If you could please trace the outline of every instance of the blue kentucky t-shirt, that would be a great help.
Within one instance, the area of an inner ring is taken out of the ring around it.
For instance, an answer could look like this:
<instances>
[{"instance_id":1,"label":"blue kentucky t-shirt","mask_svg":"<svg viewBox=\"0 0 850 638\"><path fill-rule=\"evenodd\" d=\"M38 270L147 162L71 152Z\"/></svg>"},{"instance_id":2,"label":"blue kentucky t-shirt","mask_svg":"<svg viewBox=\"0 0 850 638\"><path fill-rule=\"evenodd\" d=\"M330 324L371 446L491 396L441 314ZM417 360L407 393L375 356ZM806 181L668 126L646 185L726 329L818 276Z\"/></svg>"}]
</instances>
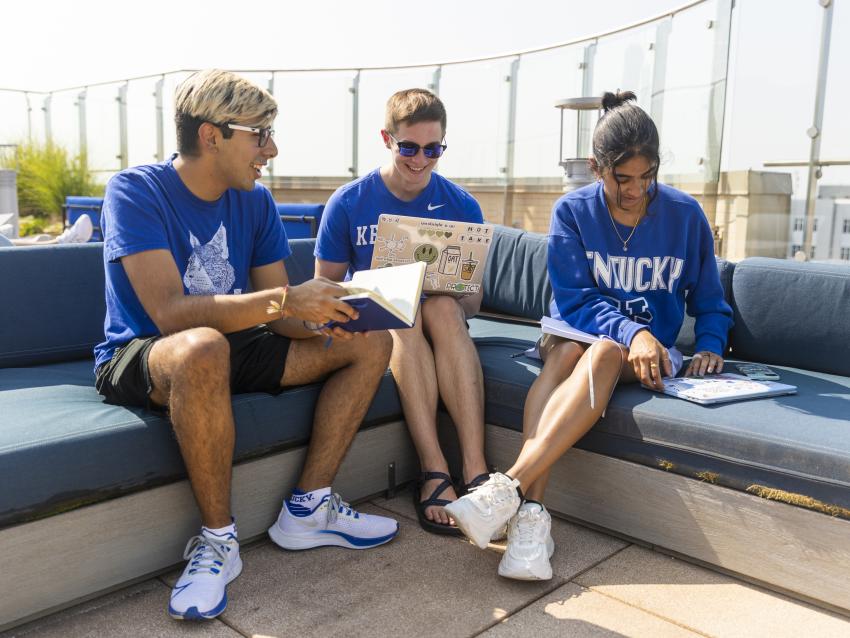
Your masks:
<instances>
[{"instance_id":1,"label":"blue kentucky t-shirt","mask_svg":"<svg viewBox=\"0 0 850 638\"><path fill-rule=\"evenodd\" d=\"M350 264L349 274L370 268L378 221L380 214L389 214L454 221L483 223L483 214L477 201L463 189L436 173L432 173L429 183L414 200L407 202L399 199L389 191L380 174L380 169L376 169L368 174L341 187L330 197L323 212L314 253L319 259L332 262Z\"/></svg>"},{"instance_id":2,"label":"blue kentucky t-shirt","mask_svg":"<svg viewBox=\"0 0 850 638\"><path fill-rule=\"evenodd\" d=\"M257 183L252 191L227 190L217 201L210 202L199 199L184 184L173 166L174 155L166 162L127 169L117 174L107 184L101 221L104 237L104 257L106 288L105 340L95 347L95 369L111 359L115 351L133 339L160 335L159 331L137 297L121 263L121 258L147 250L164 249L172 253L187 295L240 294L248 289L250 269L282 260L291 253L272 195L264 186Z\"/></svg>"}]
</instances>

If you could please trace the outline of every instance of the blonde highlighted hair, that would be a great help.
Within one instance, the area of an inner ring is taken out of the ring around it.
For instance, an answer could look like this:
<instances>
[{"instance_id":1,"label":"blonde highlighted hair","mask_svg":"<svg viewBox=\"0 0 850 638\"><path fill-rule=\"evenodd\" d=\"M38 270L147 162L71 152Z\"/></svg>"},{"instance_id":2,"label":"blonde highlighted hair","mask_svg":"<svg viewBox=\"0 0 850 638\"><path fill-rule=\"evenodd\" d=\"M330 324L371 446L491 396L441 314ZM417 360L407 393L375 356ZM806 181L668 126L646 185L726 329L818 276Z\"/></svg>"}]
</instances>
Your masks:
<instances>
[{"instance_id":1,"label":"blonde highlighted hair","mask_svg":"<svg viewBox=\"0 0 850 638\"><path fill-rule=\"evenodd\" d=\"M230 123L262 127L270 126L277 114L277 102L270 93L249 81L233 73L217 69L207 69L192 74L176 88L174 104L178 151L185 155L199 155L198 130L204 122L220 125ZM222 133L226 139L232 136L233 131L222 127Z\"/></svg>"},{"instance_id":2,"label":"blonde highlighted hair","mask_svg":"<svg viewBox=\"0 0 850 638\"><path fill-rule=\"evenodd\" d=\"M391 96L386 104L385 129L389 132L395 134L401 124L412 125L421 122L438 121L441 125L442 132L445 136L447 119L445 107L439 97L427 90L415 88L399 91Z\"/></svg>"}]
</instances>

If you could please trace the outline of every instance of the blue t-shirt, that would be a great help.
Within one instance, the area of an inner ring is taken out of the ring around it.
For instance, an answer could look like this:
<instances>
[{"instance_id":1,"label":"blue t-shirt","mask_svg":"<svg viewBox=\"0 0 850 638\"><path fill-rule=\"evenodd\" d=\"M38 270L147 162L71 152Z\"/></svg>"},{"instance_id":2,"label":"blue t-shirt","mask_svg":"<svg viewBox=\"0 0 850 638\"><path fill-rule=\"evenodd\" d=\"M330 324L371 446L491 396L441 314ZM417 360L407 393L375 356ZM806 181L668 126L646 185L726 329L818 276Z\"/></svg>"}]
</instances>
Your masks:
<instances>
[{"instance_id":1,"label":"blue t-shirt","mask_svg":"<svg viewBox=\"0 0 850 638\"><path fill-rule=\"evenodd\" d=\"M659 184L657 194L624 250L623 243L614 230L601 181L562 196L554 205L548 248L548 270L553 292L550 314L585 332L608 336L628 346L638 331L647 328L667 348L673 347L683 321L685 305L689 314L695 317L696 351L708 351L722 355L732 323L732 310L725 301L716 265L712 232L701 208L694 198L678 190ZM617 230L623 239L628 238L633 228L617 224Z\"/></svg>"},{"instance_id":2,"label":"blue t-shirt","mask_svg":"<svg viewBox=\"0 0 850 638\"><path fill-rule=\"evenodd\" d=\"M483 223L483 215L477 201L463 189L436 173L432 173L429 183L415 199L409 202L402 201L390 192L380 174L380 169L375 169L370 173L339 188L329 199L324 210L318 234L314 256L326 261L350 264L349 274L370 268L378 221L380 214L389 214L454 221Z\"/></svg>"},{"instance_id":3,"label":"blue t-shirt","mask_svg":"<svg viewBox=\"0 0 850 638\"><path fill-rule=\"evenodd\" d=\"M95 347L95 369L110 359L116 350L135 338L158 336L160 332L141 304L120 261L122 257L149 250L166 249L173 255L184 285L184 293L194 295L239 294L248 289L250 269L282 260L291 253L272 195L264 186L257 183L252 191L227 190L216 202L201 201L185 186L172 164L175 155L165 162L127 169L115 175L106 187L101 219L104 238L104 255L106 290L105 340Z\"/></svg>"}]
</instances>

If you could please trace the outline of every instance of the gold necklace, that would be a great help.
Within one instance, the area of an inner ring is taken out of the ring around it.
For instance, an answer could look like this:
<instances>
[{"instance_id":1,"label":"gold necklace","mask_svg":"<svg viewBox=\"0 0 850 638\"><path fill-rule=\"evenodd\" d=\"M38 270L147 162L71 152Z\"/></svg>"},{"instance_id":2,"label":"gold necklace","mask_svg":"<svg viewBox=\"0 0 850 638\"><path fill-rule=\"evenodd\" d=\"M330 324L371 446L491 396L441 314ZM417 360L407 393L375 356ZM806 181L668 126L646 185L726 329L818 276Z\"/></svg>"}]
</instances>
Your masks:
<instances>
[{"instance_id":1,"label":"gold necklace","mask_svg":"<svg viewBox=\"0 0 850 638\"><path fill-rule=\"evenodd\" d=\"M645 206L646 198L644 197L642 209L638 219L631 232L625 240L622 237L618 230L614 219L609 207L607 207L612 226L618 238L623 245L623 251L626 252L628 251L627 245L634 235L638 226L642 219L645 211Z\"/></svg>"}]
</instances>

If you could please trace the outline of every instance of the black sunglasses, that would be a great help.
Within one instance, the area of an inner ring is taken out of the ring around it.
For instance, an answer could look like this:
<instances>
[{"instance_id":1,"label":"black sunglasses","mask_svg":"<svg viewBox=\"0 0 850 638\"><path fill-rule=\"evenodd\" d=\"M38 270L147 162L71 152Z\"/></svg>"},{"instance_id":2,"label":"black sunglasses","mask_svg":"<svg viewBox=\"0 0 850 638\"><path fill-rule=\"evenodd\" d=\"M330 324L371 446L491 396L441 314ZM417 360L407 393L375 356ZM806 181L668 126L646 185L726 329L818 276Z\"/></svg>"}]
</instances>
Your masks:
<instances>
[{"instance_id":1,"label":"black sunglasses","mask_svg":"<svg viewBox=\"0 0 850 638\"><path fill-rule=\"evenodd\" d=\"M398 141L391 133L387 132L387 134L396 144L400 155L404 157L415 157L421 148L425 157L431 159L435 159L440 157L446 149L448 145L436 142L421 146L417 143L406 141Z\"/></svg>"},{"instance_id":2,"label":"black sunglasses","mask_svg":"<svg viewBox=\"0 0 850 638\"><path fill-rule=\"evenodd\" d=\"M229 123L218 125L221 128L227 128L233 130L239 130L254 133L258 135L258 146L262 148L266 146L270 138L274 136L275 130L269 127L253 127Z\"/></svg>"}]
</instances>

